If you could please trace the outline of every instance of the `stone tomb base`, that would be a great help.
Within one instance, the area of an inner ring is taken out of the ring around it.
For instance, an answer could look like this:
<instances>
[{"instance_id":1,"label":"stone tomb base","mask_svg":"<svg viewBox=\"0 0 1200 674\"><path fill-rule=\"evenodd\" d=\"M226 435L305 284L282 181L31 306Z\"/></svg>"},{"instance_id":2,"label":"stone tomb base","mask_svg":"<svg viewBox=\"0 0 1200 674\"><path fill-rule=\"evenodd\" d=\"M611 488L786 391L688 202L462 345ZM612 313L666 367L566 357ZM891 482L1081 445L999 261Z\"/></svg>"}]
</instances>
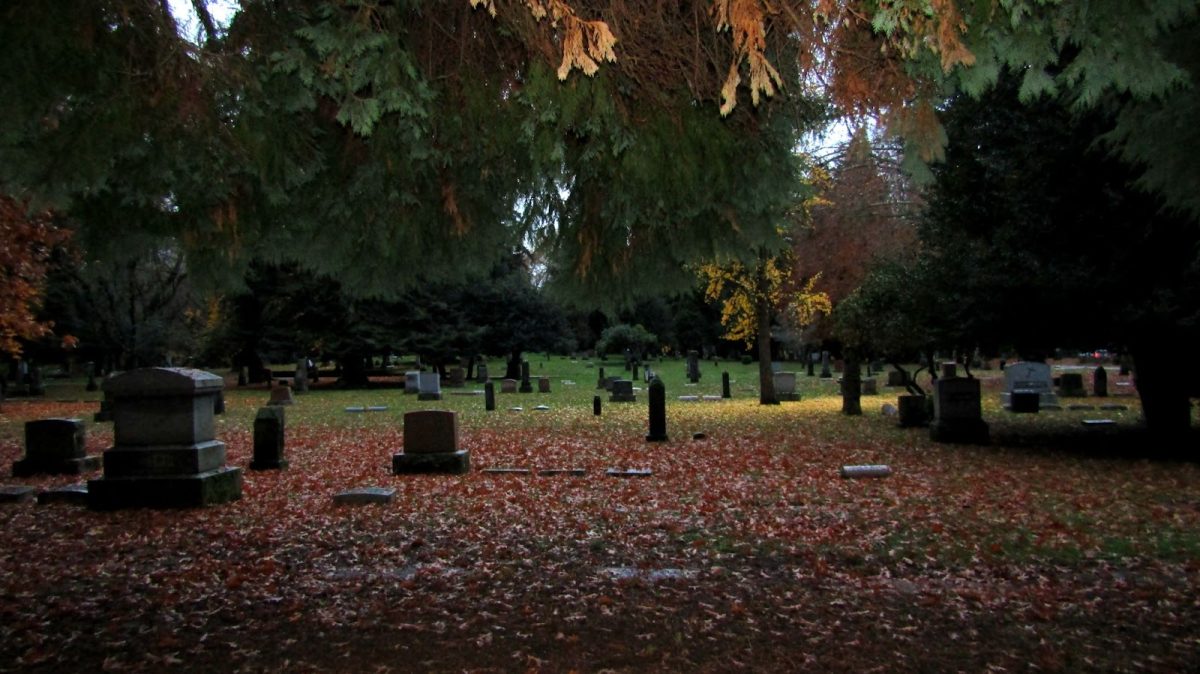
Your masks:
<instances>
[{"instance_id":1,"label":"stone tomb base","mask_svg":"<svg viewBox=\"0 0 1200 674\"><path fill-rule=\"evenodd\" d=\"M193 475L167 475L148 477L108 477L88 482L88 507L94 510L110 510L141 507L160 508L177 508L196 507L230 502L240 499L243 473L239 467L223 467Z\"/></svg>"},{"instance_id":2,"label":"stone tomb base","mask_svg":"<svg viewBox=\"0 0 1200 674\"><path fill-rule=\"evenodd\" d=\"M426 453L399 453L393 455L393 474L430 473L439 473L462 474L468 473L470 469L470 457L468 449L452 452Z\"/></svg>"},{"instance_id":3,"label":"stone tomb base","mask_svg":"<svg viewBox=\"0 0 1200 674\"><path fill-rule=\"evenodd\" d=\"M989 444L989 427L982 419L952 419L950 420L936 420L930 423L930 439L936 442L958 444Z\"/></svg>"}]
</instances>

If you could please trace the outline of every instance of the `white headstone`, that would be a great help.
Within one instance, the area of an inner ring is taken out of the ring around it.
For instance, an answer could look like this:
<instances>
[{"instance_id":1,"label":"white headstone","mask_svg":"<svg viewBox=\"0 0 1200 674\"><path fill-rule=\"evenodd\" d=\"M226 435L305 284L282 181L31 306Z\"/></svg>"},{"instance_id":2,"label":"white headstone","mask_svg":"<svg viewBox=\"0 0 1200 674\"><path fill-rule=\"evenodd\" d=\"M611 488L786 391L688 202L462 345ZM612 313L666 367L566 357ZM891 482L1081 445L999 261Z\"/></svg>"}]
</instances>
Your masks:
<instances>
[{"instance_id":1,"label":"white headstone","mask_svg":"<svg viewBox=\"0 0 1200 674\"><path fill-rule=\"evenodd\" d=\"M421 373L418 371L407 371L405 374L405 387L404 392L410 394L419 392L420 388L420 379Z\"/></svg>"},{"instance_id":2,"label":"white headstone","mask_svg":"<svg viewBox=\"0 0 1200 674\"><path fill-rule=\"evenodd\" d=\"M1001 395L1001 402L1007 408L1011 403L1011 394L1015 392L1035 392L1039 394L1041 407L1060 404L1054 390L1051 369L1048 364L1033 362L1017 362L1005 366L1005 390Z\"/></svg>"},{"instance_id":3,"label":"white headstone","mask_svg":"<svg viewBox=\"0 0 1200 674\"><path fill-rule=\"evenodd\" d=\"M441 400L440 374L436 372L421 372L418 377L419 399L424 400Z\"/></svg>"}]
</instances>

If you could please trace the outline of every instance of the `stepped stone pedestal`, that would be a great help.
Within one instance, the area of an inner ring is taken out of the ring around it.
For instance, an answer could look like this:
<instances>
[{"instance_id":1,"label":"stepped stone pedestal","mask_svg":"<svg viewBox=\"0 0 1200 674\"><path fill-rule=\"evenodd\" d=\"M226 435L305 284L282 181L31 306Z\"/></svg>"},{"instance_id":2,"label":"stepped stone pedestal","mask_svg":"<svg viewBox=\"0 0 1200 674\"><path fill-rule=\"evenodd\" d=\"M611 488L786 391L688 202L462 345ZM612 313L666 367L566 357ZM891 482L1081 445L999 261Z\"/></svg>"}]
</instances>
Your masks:
<instances>
[{"instance_id":1,"label":"stepped stone pedestal","mask_svg":"<svg viewBox=\"0 0 1200 674\"><path fill-rule=\"evenodd\" d=\"M222 378L207 372L183 368L145 368L124 373L104 381L104 392L112 401L115 445L103 454L103 477L88 482L88 506L96 511L138 507L193 507L229 502L241 497L242 470L225 465L226 452L224 443L215 440L214 410L217 397L223 386Z\"/></svg>"}]
</instances>

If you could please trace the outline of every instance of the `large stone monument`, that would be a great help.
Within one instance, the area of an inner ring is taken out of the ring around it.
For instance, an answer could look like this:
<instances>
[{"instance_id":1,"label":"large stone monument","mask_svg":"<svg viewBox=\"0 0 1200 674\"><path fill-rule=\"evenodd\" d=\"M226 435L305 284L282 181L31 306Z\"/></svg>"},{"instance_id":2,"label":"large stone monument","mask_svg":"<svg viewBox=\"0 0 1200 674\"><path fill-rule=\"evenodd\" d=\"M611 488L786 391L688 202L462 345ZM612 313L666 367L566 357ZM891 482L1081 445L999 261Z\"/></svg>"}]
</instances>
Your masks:
<instances>
[{"instance_id":1,"label":"large stone monument","mask_svg":"<svg viewBox=\"0 0 1200 674\"><path fill-rule=\"evenodd\" d=\"M84 422L77 418L52 418L25 422L25 442L26 454L24 458L13 463L12 470L13 477L25 477L40 474L79 474L97 469L100 465L100 456L86 456Z\"/></svg>"},{"instance_id":2,"label":"large stone monument","mask_svg":"<svg viewBox=\"0 0 1200 674\"><path fill-rule=\"evenodd\" d=\"M456 412L443 410L424 410L405 413L404 418L404 451L393 455L393 474L436 472L460 474L468 472L470 467L469 452L458 448L458 425Z\"/></svg>"},{"instance_id":3,"label":"large stone monument","mask_svg":"<svg viewBox=\"0 0 1200 674\"><path fill-rule=\"evenodd\" d=\"M989 439L988 425L982 420L981 409L981 393L979 379L956 377L938 379L934 384L934 419L930 426L930 436L933 441L939 442L973 444L986 444Z\"/></svg>"},{"instance_id":4,"label":"large stone monument","mask_svg":"<svg viewBox=\"0 0 1200 674\"><path fill-rule=\"evenodd\" d=\"M104 476L88 483L88 504L91 509L106 510L133 507L192 507L229 502L241 497L242 469L225 466L226 452L224 443L215 440L214 403L224 384L221 378L205 371L181 368L146 368L130 371L106 380L102 387L112 402L115 444L103 454Z\"/></svg>"}]
</instances>

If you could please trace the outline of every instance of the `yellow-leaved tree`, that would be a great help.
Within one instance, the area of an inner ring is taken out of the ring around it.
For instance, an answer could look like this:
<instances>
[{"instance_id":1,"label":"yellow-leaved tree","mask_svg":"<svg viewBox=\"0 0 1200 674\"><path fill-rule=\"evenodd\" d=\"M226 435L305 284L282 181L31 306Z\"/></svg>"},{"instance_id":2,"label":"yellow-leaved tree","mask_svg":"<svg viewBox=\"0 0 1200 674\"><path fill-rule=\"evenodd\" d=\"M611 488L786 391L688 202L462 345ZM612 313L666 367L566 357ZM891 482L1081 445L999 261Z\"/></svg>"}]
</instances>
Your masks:
<instances>
[{"instance_id":1,"label":"yellow-leaved tree","mask_svg":"<svg viewBox=\"0 0 1200 674\"><path fill-rule=\"evenodd\" d=\"M757 343L761 405L778 404L771 365L771 326L775 320L784 318L793 325L805 326L832 310L827 294L814 289L820 274L806 278L798 278L793 273L795 268L789 249L773 255L761 248L756 260L748 264L738 260L721 263L709 263L699 266L699 275L706 285L704 294L709 302L721 302L721 317L727 339L744 341L748 347Z\"/></svg>"}]
</instances>

